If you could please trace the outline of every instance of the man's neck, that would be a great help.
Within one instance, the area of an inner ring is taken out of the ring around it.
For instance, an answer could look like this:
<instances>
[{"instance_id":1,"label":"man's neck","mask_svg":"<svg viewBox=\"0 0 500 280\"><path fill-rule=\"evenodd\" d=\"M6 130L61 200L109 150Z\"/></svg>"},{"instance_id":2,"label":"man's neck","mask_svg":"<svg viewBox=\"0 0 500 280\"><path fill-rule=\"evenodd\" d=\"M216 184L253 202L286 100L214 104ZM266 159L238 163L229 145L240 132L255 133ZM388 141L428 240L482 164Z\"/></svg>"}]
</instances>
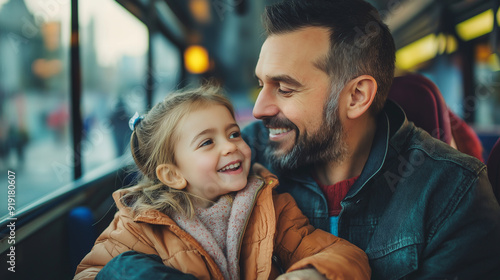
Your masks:
<instances>
[{"instance_id":1,"label":"man's neck","mask_svg":"<svg viewBox=\"0 0 500 280\"><path fill-rule=\"evenodd\" d=\"M369 118L365 120L360 120L356 123L352 123L344 127L348 139L343 140L347 143L347 150L341 161L334 161L324 164L316 166L315 170L315 174L320 183L324 185L332 185L341 181L360 175L368 159L376 130L376 123L375 119Z\"/></svg>"}]
</instances>

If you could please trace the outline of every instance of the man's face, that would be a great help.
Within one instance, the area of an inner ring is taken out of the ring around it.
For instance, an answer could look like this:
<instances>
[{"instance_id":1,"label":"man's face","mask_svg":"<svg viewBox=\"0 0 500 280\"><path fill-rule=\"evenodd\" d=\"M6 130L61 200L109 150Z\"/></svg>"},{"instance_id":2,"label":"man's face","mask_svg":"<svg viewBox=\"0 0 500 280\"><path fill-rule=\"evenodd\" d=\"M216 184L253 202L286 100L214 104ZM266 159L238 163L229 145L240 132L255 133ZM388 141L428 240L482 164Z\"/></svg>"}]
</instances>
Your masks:
<instances>
[{"instance_id":1,"label":"man's face","mask_svg":"<svg viewBox=\"0 0 500 280\"><path fill-rule=\"evenodd\" d=\"M325 58L329 49L329 33L327 29L318 27L307 27L300 30L278 35L272 35L264 42L256 68L256 76L262 89L257 99L253 112L255 118L262 119L269 130L270 146L266 149L266 154L277 168L284 169L292 169L303 165L337 160L341 158L345 146L342 141L342 126L339 118L338 97L339 92L335 92L332 96L335 100L330 100L331 81L328 75L316 65ZM325 119L327 111L324 106L329 102L334 103L333 114L329 114L329 120Z\"/></svg>"}]
</instances>

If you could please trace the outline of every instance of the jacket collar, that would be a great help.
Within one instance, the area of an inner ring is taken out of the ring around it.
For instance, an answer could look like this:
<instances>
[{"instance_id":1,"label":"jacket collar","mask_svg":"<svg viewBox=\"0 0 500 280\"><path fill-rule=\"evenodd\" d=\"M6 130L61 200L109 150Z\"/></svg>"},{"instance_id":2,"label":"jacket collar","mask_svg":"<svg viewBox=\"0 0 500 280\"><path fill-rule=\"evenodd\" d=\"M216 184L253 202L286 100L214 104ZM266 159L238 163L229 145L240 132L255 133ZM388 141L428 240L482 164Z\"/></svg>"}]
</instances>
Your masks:
<instances>
[{"instance_id":1,"label":"jacket collar","mask_svg":"<svg viewBox=\"0 0 500 280\"><path fill-rule=\"evenodd\" d=\"M346 199L350 199L356 195L370 179L374 177L382 168L388 155L389 145L393 142L392 138L396 135L402 135L402 133L396 133L403 127L407 127L408 123L404 111L397 104L390 100L387 100L383 110L379 115L377 119L377 128L372 145L372 147L367 161L358 179L351 188L345 198Z\"/></svg>"}]
</instances>

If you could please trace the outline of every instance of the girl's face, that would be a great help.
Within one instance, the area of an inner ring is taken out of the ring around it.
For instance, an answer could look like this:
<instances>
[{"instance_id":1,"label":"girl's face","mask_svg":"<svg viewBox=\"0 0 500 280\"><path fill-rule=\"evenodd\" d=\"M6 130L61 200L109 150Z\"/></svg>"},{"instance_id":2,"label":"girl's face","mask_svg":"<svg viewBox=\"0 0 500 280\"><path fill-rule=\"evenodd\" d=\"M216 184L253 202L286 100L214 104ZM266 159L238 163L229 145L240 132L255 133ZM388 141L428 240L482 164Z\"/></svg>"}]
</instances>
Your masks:
<instances>
[{"instance_id":1,"label":"girl's face","mask_svg":"<svg viewBox=\"0 0 500 280\"><path fill-rule=\"evenodd\" d=\"M211 105L192 112L182 118L177 127L179 137L179 141L175 146L175 157L179 171L187 182L187 191L196 195L212 201L217 200L221 195L240 190L246 186L251 160L251 150L241 137L240 130L227 107L220 105Z\"/></svg>"}]
</instances>

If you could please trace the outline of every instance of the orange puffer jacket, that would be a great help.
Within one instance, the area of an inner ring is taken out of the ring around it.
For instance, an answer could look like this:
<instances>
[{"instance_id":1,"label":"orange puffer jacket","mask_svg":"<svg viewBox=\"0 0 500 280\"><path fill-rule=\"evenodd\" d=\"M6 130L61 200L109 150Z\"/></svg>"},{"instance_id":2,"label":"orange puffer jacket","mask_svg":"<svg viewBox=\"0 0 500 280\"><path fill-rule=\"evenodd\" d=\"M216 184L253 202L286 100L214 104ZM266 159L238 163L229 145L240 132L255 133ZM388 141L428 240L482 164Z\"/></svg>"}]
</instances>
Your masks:
<instances>
[{"instance_id":1,"label":"orange puffer jacket","mask_svg":"<svg viewBox=\"0 0 500 280\"><path fill-rule=\"evenodd\" d=\"M367 257L363 251L345 240L318 229L313 228L297 206L293 198L288 194L277 194L272 189L278 185L278 179L267 170L261 170L259 175L264 179L255 199L254 208L249 217L241 243L240 262L240 279L275 279L278 275L278 269L272 260L273 256L277 257L282 266L287 272L300 269L313 267L330 279L369 279L371 273ZM106 263L121 253L132 250L148 254L155 254L161 257L165 265L195 276L199 279L223 279L222 273L215 262L193 237L183 230L168 215L155 211L150 211L135 218L129 209L120 202L120 198L128 189L115 191L113 197L119 210L111 224L99 237L90 253L86 255L78 267L74 279L93 279Z\"/></svg>"}]
</instances>

